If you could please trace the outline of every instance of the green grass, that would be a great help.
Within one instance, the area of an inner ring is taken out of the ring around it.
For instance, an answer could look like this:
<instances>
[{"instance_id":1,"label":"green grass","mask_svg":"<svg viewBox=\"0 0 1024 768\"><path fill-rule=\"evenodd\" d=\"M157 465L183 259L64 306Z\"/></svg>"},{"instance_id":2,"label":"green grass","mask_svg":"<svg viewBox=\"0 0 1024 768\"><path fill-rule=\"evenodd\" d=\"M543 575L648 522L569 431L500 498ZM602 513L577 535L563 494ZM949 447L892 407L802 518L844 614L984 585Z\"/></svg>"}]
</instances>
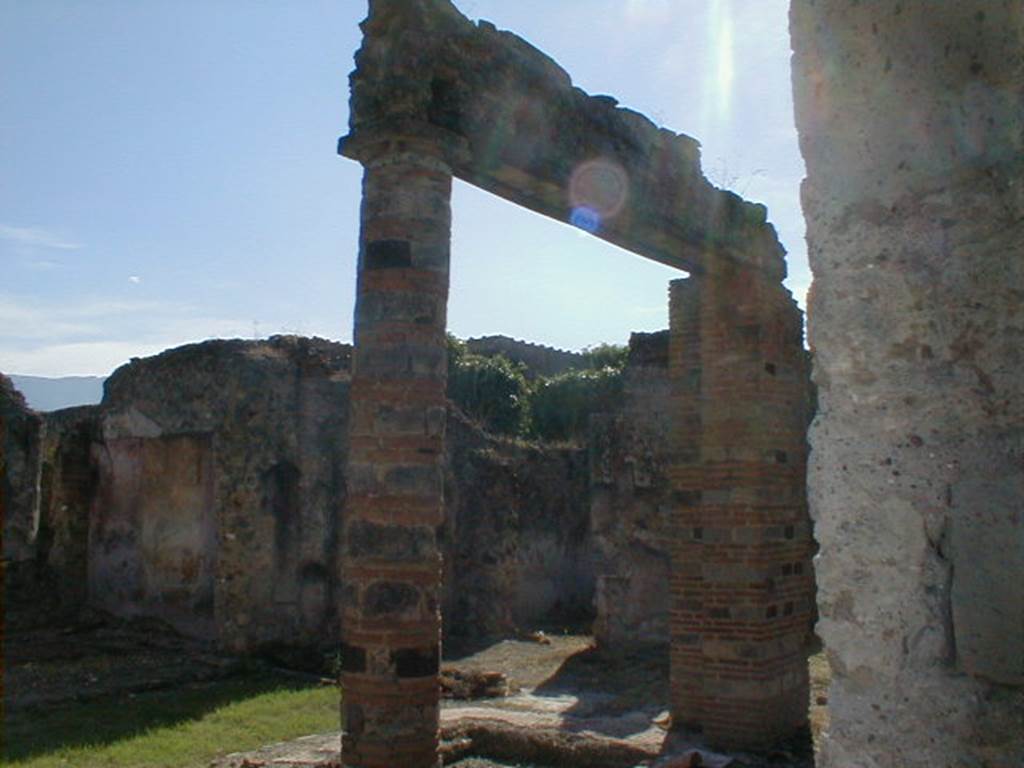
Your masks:
<instances>
[{"instance_id":1,"label":"green grass","mask_svg":"<svg viewBox=\"0 0 1024 768\"><path fill-rule=\"evenodd\" d=\"M19 768L206 768L212 759L233 752L250 750L270 743L340 728L338 689L330 686L305 686L290 679L263 675L195 685L171 690L9 713L4 724L2 765Z\"/></svg>"}]
</instances>

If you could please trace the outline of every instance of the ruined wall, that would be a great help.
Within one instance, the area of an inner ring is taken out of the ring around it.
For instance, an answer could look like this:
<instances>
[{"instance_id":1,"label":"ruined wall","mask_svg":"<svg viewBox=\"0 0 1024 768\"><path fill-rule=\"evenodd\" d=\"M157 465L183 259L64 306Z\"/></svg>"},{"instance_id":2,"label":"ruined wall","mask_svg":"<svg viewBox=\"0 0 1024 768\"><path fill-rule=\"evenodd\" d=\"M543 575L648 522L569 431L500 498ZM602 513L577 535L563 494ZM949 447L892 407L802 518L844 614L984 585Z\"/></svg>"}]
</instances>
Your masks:
<instances>
[{"instance_id":1,"label":"ruined wall","mask_svg":"<svg viewBox=\"0 0 1024 768\"><path fill-rule=\"evenodd\" d=\"M467 339L466 344L468 350L474 354L486 356L503 355L513 362L522 363L526 368L526 374L530 379L539 376L552 377L573 368L584 368L585 358L581 353L567 351L543 345L518 340L498 335Z\"/></svg>"},{"instance_id":2,"label":"ruined wall","mask_svg":"<svg viewBox=\"0 0 1024 768\"><path fill-rule=\"evenodd\" d=\"M37 414L25 409L19 393L4 386L0 395L3 412L0 425L3 436L3 501L5 584L5 620L9 629L17 629L70 618L85 604L88 527L88 517L94 486L90 453L99 411L93 407L72 408Z\"/></svg>"},{"instance_id":3,"label":"ruined wall","mask_svg":"<svg viewBox=\"0 0 1024 768\"><path fill-rule=\"evenodd\" d=\"M446 636L473 638L503 636L555 623L584 619L590 616L594 586L587 491L587 471L585 450L531 446L488 436L455 412L449 416L445 494L446 523L442 546L445 568L442 614Z\"/></svg>"},{"instance_id":4,"label":"ruined wall","mask_svg":"<svg viewBox=\"0 0 1024 768\"><path fill-rule=\"evenodd\" d=\"M341 426L348 410L349 347L318 340L278 338L264 342L217 341L175 349L125 366L110 379L104 404L42 414L40 517L32 558L42 566L24 593L29 606L46 594L45 620L90 603L119 615L157 615L190 635L209 638L236 649L254 649L265 643L330 643L338 631L327 597L342 594L335 552L338 517L344 514L345 483L340 471L348 439ZM594 417L587 447L546 446L489 436L452 409L445 462L444 627L447 636L476 639L535 629L587 626L594 613L595 575L599 575L598 638L612 651L637 642L667 642L667 520L671 507L667 482L668 334L633 334L620 410Z\"/></svg>"},{"instance_id":5,"label":"ruined wall","mask_svg":"<svg viewBox=\"0 0 1024 768\"><path fill-rule=\"evenodd\" d=\"M892 4L794 0L791 15L797 121L808 174L802 193L813 277L808 320L821 408L811 432L810 496L821 552L818 559L820 626L834 674L829 703L832 721L820 763L827 768L901 768L972 765L1008 768L1024 764L1024 501L1024 106L1024 4L1017 0L946 3L912 0Z\"/></svg>"},{"instance_id":6,"label":"ruined wall","mask_svg":"<svg viewBox=\"0 0 1024 768\"><path fill-rule=\"evenodd\" d=\"M337 526L346 491L341 472L345 448L349 348L322 340L276 337L265 342L217 341L184 347L122 367L107 381L102 420L102 439L96 448L100 484L91 515L89 578L91 600L117 613L155 613L186 632L216 638L226 647L242 650L277 641L318 644L337 636L334 591L337 585Z\"/></svg>"},{"instance_id":7,"label":"ruined wall","mask_svg":"<svg viewBox=\"0 0 1024 768\"><path fill-rule=\"evenodd\" d=\"M44 569L41 575L50 591L48 612L58 611L64 615L73 612L85 604L88 594L88 544L90 513L96 488L97 475L93 454L93 446L99 435L99 407L83 406L44 413L44 428L39 548L39 560Z\"/></svg>"},{"instance_id":8,"label":"ruined wall","mask_svg":"<svg viewBox=\"0 0 1024 768\"><path fill-rule=\"evenodd\" d=\"M40 586L38 561L39 543L39 515L41 466L40 462L42 419L28 407L23 397L6 376L0 374L0 522L2 526L2 569L0 583L4 626L8 632L31 619L30 610L39 595L46 592Z\"/></svg>"},{"instance_id":9,"label":"ruined wall","mask_svg":"<svg viewBox=\"0 0 1024 768\"><path fill-rule=\"evenodd\" d=\"M123 366L110 379L103 404L42 414L17 411L34 426L27 467L5 475L19 497L34 499L33 477L40 475L39 522L25 557L27 570L18 591L34 621L52 621L88 603L117 615L156 615L189 635L208 638L235 650L254 650L267 643L326 645L338 636L334 597L341 594L336 535L345 504L345 461L350 347L321 340L283 337L260 342L214 341L176 349ZM561 617L588 616L593 597L585 450L534 446L489 436L455 413L446 464L446 631L466 637L507 635Z\"/></svg>"},{"instance_id":10,"label":"ruined wall","mask_svg":"<svg viewBox=\"0 0 1024 768\"><path fill-rule=\"evenodd\" d=\"M23 397L7 377L0 374L0 466L2 473L0 484L0 508L3 526L3 561L7 569L17 568L19 564L34 561L38 526L41 420L40 416L29 409Z\"/></svg>"},{"instance_id":11,"label":"ruined wall","mask_svg":"<svg viewBox=\"0 0 1024 768\"><path fill-rule=\"evenodd\" d=\"M586 624L593 615L596 640L607 650L617 653L638 643L668 644L669 525L673 502L667 471L670 460L668 421L670 391L668 373L668 331L630 336L628 361L623 373L623 397L615 410L592 416L585 446L579 449L526 446L487 437L455 417L449 421L449 476L446 493L450 525L459 542L453 553L446 548L445 623L463 632L485 636L552 623L556 616ZM493 351L508 354L507 343Z\"/></svg>"},{"instance_id":12,"label":"ruined wall","mask_svg":"<svg viewBox=\"0 0 1024 768\"><path fill-rule=\"evenodd\" d=\"M669 334L665 331L651 334L633 333L630 339L628 363L624 371L622 410L594 417L590 424L589 449L591 481L589 490L596 583L596 604L595 639L601 647L613 652L624 650L638 643L667 644L669 639L669 596L666 588L670 575L669 527L673 504L667 471L671 460L666 414L671 412L668 370Z\"/></svg>"}]
</instances>

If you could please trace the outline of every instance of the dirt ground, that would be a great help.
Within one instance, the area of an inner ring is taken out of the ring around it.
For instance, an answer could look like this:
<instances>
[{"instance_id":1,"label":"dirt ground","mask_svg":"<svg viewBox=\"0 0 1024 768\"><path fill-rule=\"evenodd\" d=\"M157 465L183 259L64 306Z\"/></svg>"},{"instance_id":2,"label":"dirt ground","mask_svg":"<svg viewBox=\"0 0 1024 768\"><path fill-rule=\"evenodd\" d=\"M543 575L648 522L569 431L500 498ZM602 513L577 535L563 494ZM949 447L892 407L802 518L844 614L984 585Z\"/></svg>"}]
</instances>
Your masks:
<instances>
[{"instance_id":1,"label":"dirt ground","mask_svg":"<svg viewBox=\"0 0 1024 768\"><path fill-rule=\"evenodd\" d=\"M71 701L82 701L120 694L179 687L201 681L216 681L253 668L253 661L216 654L210 647L184 639L157 621L117 621L98 614L85 616L70 626L33 629L5 637L3 700L7 711ZM470 672L502 672L508 679L510 692L531 691L535 696L576 699L590 713L611 716L641 711L653 721L667 723L669 660L666 649L638 647L624 656L613 658L598 653L587 635L552 635L528 639L506 640L484 645L446 648L444 666ZM753 768L813 768L812 735L804 734L760 755L738 755L738 765ZM820 655L811 659L812 686L810 716L815 741L827 724L828 665ZM460 768L535 768L527 764L501 763L469 757L455 764ZM444 707L459 703L446 701Z\"/></svg>"},{"instance_id":2,"label":"dirt ground","mask_svg":"<svg viewBox=\"0 0 1024 768\"><path fill-rule=\"evenodd\" d=\"M86 701L101 697L181 686L188 683L221 679L236 674L243 665L242 660L213 653L207 646L183 638L161 622L147 620L121 621L99 614L84 613L78 621L63 627L39 627L7 635L4 639L4 706L7 711L72 701Z\"/></svg>"}]
</instances>

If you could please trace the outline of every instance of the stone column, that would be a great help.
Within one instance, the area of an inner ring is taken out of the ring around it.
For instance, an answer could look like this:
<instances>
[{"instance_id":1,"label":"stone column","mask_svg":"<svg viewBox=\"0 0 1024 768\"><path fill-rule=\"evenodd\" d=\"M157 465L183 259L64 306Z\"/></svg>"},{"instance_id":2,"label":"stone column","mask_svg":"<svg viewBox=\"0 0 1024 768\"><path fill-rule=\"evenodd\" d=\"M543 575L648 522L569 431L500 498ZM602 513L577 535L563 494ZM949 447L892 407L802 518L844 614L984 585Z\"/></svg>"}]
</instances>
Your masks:
<instances>
[{"instance_id":1,"label":"stone column","mask_svg":"<svg viewBox=\"0 0 1024 768\"><path fill-rule=\"evenodd\" d=\"M444 141L376 136L373 140L347 139L341 151L360 160L365 166L358 273L348 472L348 499L343 527L342 607L343 765L362 768L438 766L440 624L439 597L442 564L436 535L443 520L443 462L446 413L446 308L449 280L451 170Z\"/></svg>"},{"instance_id":2,"label":"stone column","mask_svg":"<svg viewBox=\"0 0 1024 768\"><path fill-rule=\"evenodd\" d=\"M673 285L673 358L670 365L679 403L673 483L678 506L674 529L672 635L672 697L674 717L681 724L700 727L711 742L730 747L764 746L805 724L807 716L807 647L813 611L812 541L804 488L807 384L800 312L781 283L755 269L724 261L712 263L708 272Z\"/></svg>"},{"instance_id":3,"label":"stone column","mask_svg":"<svg viewBox=\"0 0 1024 768\"><path fill-rule=\"evenodd\" d=\"M1024 145L1024 0L943 2L855 3L838 0L793 0L791 7L794 102L807 173L802 196L813 285L809 300L809 331L821 404L811 432L809 495L821 551L817 562L821 635L832 667L828 727L817 762L823 768L929 768L936 766L1024 766Z\"/></svg>"}]
</instances>

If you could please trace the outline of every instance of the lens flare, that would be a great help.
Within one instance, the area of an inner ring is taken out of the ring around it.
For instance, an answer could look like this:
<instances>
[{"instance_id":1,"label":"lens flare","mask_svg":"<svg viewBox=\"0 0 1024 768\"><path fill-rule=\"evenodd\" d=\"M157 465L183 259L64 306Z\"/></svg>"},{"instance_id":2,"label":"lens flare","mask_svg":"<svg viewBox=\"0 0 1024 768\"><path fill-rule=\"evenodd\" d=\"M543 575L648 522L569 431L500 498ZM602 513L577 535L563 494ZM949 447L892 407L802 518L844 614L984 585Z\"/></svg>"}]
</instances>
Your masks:
<instances>
[{"instance_id":1,"label":"lens flare","mask_svg":"<svg viewBox=\"0 0 1024 768\"><path fill-rule=\"evenodd\" d=\"M708 13L708 51L702 115L705 130L713 130L715 126L727 123L731 117L732 100L735 74L735 58L734 19L731 0L712 0Z\"/></svg>"},{"instance_id":2,"label":"lens flare","mask_svg":"<svg viewBox=\"0 0 1024 768\"><path fill-rule=\"evenodd\" d=\"M628 174L618 163L604 158L598 158L581 163L575 170L570 178L568 194L571 210L570 223L592 233L596 233L600 228L602 222L614 217L624 208L628 197Z\"/></svg>"},{"instance_id":3,"label":"lens flare","mask_svg":"<svg viewBox=\"0 0 1024 768\"><path fill-rule=\"evenodd\" d=\"M733 20L729 0L725 0L721 4L717 3L715 10L720 13L717 23L717 89L719 96L718 106L720 119L727 120L730 116L734 77L734 43Z\"/></svg>"},{"instance_id":4,"label":"lens flare","mask_svg":"<svg viewBox=\"0 0 1024 768\"><path fill-rule=\"evenodd\" d=\"M600 229L601 221L601 217L598 212L586 206L573 207L570 217L570 224L580 229L592 234L596 234Z\"/></svg>"}]
</instances>

